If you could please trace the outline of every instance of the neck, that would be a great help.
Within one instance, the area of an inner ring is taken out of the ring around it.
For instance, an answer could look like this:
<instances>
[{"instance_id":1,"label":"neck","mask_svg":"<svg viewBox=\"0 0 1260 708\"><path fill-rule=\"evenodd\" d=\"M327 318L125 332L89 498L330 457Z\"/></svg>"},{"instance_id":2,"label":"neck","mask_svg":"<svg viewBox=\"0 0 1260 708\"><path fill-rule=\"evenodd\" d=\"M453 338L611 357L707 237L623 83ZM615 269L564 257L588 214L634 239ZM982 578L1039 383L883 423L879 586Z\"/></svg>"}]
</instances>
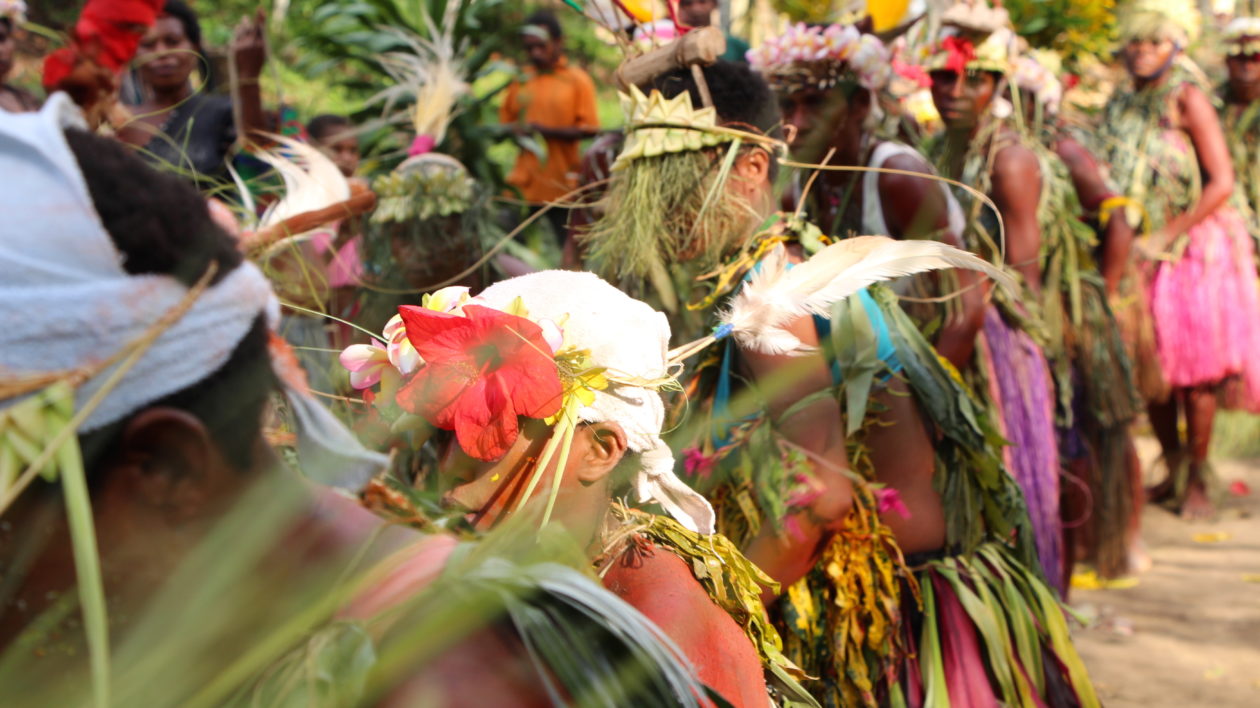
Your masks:
<instances>
[{"instance_id":1,"label":"neck","mask_svg":"<svg viewBox=\"0 0 1260 708\"><path fill-rule=\"evenodd\" d=\"M1230 103L1241 105L1246 105L1260 100L1260 81L1246 83L1231 83L1229 93L1229 99Z\"/></svg>"},{"instance_id":2,"label":"neck","mask_svg":"<svg viewBox=\"0 0 1260 708\"><path fill-rule=\"evenodd\" d=\"M164 108L169 108L187 99L192 93L192 87L190 82L185 82L175 87L163 88L151 87L154 105Z\"/></svg>"}]
</instances>

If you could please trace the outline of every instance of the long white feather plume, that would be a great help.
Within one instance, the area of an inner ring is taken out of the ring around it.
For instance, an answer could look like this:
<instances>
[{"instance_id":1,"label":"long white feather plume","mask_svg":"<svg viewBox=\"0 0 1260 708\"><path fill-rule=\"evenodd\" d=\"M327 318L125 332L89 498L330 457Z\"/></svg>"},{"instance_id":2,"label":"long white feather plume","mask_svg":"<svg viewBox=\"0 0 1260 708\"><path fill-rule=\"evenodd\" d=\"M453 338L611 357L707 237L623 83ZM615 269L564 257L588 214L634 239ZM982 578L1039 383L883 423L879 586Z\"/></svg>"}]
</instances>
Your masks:
<instances>
[{"instance_id":1,"label":"long white feather plume","mask_svg":"<svg viewBox=\"0 0 1260 708\"><path fill-rule=\"evenodd\" d=\"M275 169L284 182L284 196L268 208L258 224L259 229L273 225L298 214L321 209L349 199L351 194L349 183L330 159L313 146L280 136L273 136L279 148L260 152L257 157Z\"/></svg>"},{"instance_id":2,"label":"long white feather plume","mask_svg":"<svg viewBox=\"0 0 1260 708\"><path fill-rule=\"evenodd\" d=\"M781 245L768 254L737 295L721 320L743 346L767 354L787 354L805 351L802 342L784 328L792 321L806 315L828 316L832 304L872 284L922 272L948 268L961 268L983 272L1009 292L1016 293L1016 284L1010 276L977 256L940 242L921 240L900 241L881 236L863 236L844 240L828 246L803 263L791 265L786 251Z\"/></svg>"},{"instance_id":3,"label":"long white feather plume","mask_svg":"<svg viewBox=\"0 0 1260 708\"><path fill-rule=\"evenodd\" d=\"M392 122L409 119L418 135L428 135L434 138L435 144L441 144L451 120L457 115L458 100L470 90L464 78L466 70L460 58L464 44L457 46L453 38L460 2L449 2L440 25L425 14L426 26L430 28L429 37L418 36L409 31L394 27L381 28L386 32L393 35L406 46L406 50L389 52L380 57L382 65L395 83L369 99L369 105L384 101L386 114L391 113L395 104L408 98L415 99L409 114L396 114L386 119Z\"/></svg>"}]
</instances>

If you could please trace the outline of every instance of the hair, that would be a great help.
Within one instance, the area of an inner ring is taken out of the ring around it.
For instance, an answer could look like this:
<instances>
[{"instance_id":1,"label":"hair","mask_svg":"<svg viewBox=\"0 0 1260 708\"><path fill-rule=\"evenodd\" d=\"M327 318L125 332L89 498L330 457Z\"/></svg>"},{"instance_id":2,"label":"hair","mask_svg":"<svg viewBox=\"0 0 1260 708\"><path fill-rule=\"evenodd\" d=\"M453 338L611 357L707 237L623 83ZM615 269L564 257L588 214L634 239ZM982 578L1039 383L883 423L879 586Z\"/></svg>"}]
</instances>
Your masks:
<instances>
[{"instance_id":1,"label":"hair","mask_svg":"<svg viewBox=\"0 0 1260 708\"><path fill-rule=\"evenodd\" d=\"M66 140L77 161L102 224L123 257L123 267L127 273L168 275L191 287L213 262L219 268L212 282L218 282L244 261L234 239L213 222L203 196L179 177L153 169L119 142L74 129L65 130ZM262 313L222 366L195 384L148 405L178 408L202 420L229 463L243 471L253 467L253 452L260 435L262 410L276 383L268 352L268 330ZM111 456L125 419L79 437L87 469Z\"/></svg>"},{"instance_id":2,"label":"hair","mask_svg":"<svg viewBox=\"0 0 1260 708\"><path fill-rule=\"evenodd\" d=\"M186 37L192 45L200 61L200 67L205 77L205 90L212 91L217 83L217 78L214 73L212 64L208 60L202 43L203 37L201 27L197 13L187 4L181 0L166 0L163 7L162 14L176 19L181 25Z\"/></svg>"},{"instance_id":3,"label":"hair","mask_svg":"<svg viewBox=\"0 0 1260 708\"><path fill-rule=\"evenodd\" d=\"M309 137L313 140L320 140L354 126L348 117L334 114L321 114L312 119L307 123L306 130Z\"/></svg>"},{"instance_id":4,"label":"hair","mask_svg":"<svg viewBox=\"0 0 1260 708\"><path fill-rule=\"evenodd\" d=\"M523 25L536 25L545 28L553 41L557 41L562 39L563 33L561 25L555 14L548 10L538 10L527 17Z\"/></svg>"},{"instance_id":5,"label":"hair","mask_svg":"<svg viewBox=\"0 0 1260 708\"><path fill-rule=\"evenodd\" d=\"M745 64L719 61L701 69L714 106L722 124L778 138L782 137L782 121L777 97L764 78ZM649 88L659 89L666 98L671 98L685 91L690 94L693 106L702 106L701 94L692 70L679 68L655 77Z\"/></svg>"}]
</instances>

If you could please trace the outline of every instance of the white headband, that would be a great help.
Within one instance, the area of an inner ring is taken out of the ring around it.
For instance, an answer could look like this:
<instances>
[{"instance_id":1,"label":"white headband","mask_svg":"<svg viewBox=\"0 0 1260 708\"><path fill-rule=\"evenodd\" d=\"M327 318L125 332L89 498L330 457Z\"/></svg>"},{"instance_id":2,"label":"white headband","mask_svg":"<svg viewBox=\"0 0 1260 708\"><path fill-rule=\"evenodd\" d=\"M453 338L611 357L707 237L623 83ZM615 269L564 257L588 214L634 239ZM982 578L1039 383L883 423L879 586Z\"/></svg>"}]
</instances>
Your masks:
<instances>
[{"instance_id":1,"label":"white headband","mask_svg":"<svg viewBox=\"0 0 1260 708\"><path fill-rule=\"evenodd\" d=\"M76 161L62 134L65 127L83 127L83 119L65 94L55 94L40 113L18 114L0 113L0 174L6 175L6 186L0 193L0 297L0 377L69 371L103 360L124 348L188 295L188 288L170 275L130 275L123 269L123 258L102 225ZM166 396L189 387L221 368L264 310L272 327L278 316L278 304L265 277L253 264L246 261L202 293L189 310L160 336L79 427L85 433L117 421ZM298 429L298 454L305 473L317 481L355 489L386 465L386 457L364 449L343 425L308 394L286 384L285 391ZM78 387L75 405L82 406L108 377L109 369ZM17 400L0 401L1 409Z\"/></svg>"}]
</instances>

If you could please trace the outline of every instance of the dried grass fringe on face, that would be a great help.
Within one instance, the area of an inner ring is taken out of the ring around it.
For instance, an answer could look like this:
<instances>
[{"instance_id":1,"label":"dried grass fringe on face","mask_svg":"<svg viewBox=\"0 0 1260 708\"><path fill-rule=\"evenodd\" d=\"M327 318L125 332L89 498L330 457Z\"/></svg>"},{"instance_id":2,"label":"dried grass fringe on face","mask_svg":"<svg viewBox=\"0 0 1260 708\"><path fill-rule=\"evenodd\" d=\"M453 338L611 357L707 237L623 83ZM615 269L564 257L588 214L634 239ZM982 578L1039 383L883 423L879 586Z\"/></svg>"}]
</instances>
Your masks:
<instances>
[{"instance_id":1,"label":"dried grass fringe on face","mask_svg":"<svg viewBox=\"0 0 1260 708\"><path fill-rule=\"evenodd\" d=\"M725 164L727 153L733 146L724 149L673 153L637 160L614 178L604 202L604 216L578 237L588 251L588 264L598 275L617 282L646 279L654 264L695 261L704 269L712 267L751 236L759 220L758 210L749 201L729 188L728 180L739 179Z\"/></svg>"}]
</instances>

